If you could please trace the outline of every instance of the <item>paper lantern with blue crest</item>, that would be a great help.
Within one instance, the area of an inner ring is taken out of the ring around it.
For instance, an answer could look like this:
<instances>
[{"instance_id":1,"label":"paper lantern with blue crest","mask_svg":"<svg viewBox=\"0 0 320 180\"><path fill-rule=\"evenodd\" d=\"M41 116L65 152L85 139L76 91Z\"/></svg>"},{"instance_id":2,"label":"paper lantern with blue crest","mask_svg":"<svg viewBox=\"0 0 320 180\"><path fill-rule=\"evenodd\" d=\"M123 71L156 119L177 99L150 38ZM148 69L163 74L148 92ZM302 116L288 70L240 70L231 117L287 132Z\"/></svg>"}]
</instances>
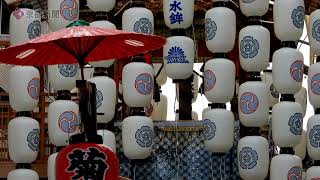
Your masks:
<instances>
[{"instance_id":1,"label":"paper lantern with blue crest","mask_svg":"<svg viewBox=\"0 0 320 180\"><path fill-rule=\"evenodd\" d=\"M217 59L212 59L207 62L206 63L204 69L204 89L205 95L208 101L215 103L225 103L229 102L233 98L235 89L235 73L236 69L234 63L231 61L227 59L219 58L215 58Z\"/></svg>"},{"instance_id":2,"label":"paper lantern with blue crest","mask_svg":"<svg viewBox=\"0 0 320 180\"><path fill-rule=\"evenodd\" d=\"M266 124L267 124L269 115L269 105L268 98L269 92L267 87L265 83L257 81L248 81L248 82L241 84L240 88L239 89L238 104L239 108L239 115L240 121L244 126L249 127L260 127Z\"/></svg>"},{"instance_id":3,"label":"paper lantern with blue crest","mask_svg":"<svg viewBox=\"0 0 320 180\"><path fill-rule=\"evenodd\" d=\"M304 19L305 11L304 0L289 0L291 1L283 0L278 0L274 2L273 10L274 28L274 29L276 37L282 41L295 41L299 40L303 32L304 24Z\"/></svg>"},{"instance_id":4,"label":"paper lantern with blue crest","mask_svg":"<svg viewBox=\"0 0 320 180\"><path fill-rule=\"evenodd\" d=\"M65 146L69 145L69 139L71 136L80 132L79 108L78 104L72 101L68 100L56 100L49 105L48 110L48 131L49 139L51 143L57 146Z\"/></svg>"},{"instance_id":5,"label":"paper lantern with blue crest","mask_svg":"<svg viewBox=\"0 0 320 180\"><path fill-rule=\"evenodd\" d=\"M316 114L316 115L310 117L307 124L307 145L308 155L314 160L320 160L320 142L319 138L320 128L320 115Z\"/></svg>"},{"instance_id":6,"label":"paper lantern with blue crest","mask_svg":"<svg viewBox=\"0 0 320 180\"><path fill-rule=\"evenodd\" d=\"M299 156L294 155L284 154L279 154L281 155L277 155L272 158L270 168L270 180L280 180L278 179L285 180L302 179L303 170L302 167L302 161Z\"/></svg>"},{"instance_id":7,"label":"paper lantern with blue crest","mask_svg":"<svg viewBox=\"0 0 320 180\"><path fill-rule=\"evenodd\" d=\"M16 45L21 43L26 42L31 39L38 37L41 35L41 15L36 11L32 9L24 8L19 8L17 9L11 13L10 18L9 28L10 40L10 44L12 45Z\"/></svg>"},{"instance_id":8,"label":"paper lantern with blue crest","mask_svg":"<svg viewBox=\"0 0 320 180\"><path fill-rule=\"evenodd\" d=\"M18 112L21 111L31 111L37 107L39 101L40 81L40 75L38 69L34 67L30 66L15 66L10 70L9 77L9 94L10 104L13 109Z\"/></svg>"},{"instance_id":9,"label":"paper lantern with blue crest","mask_svg":"<svg viewBox=\"0 0 320 180\"><path fill-rule=\"evenodd\" d=\"M55 31L65 28L66 26L75 21L78 20L79 16L79 11L80 5L79 0L48 0L48 14L49 12L48 19L49 25L52 30Z\"/></svg>"},{"instance_id":10,"label":"paper lantern with blue crest","mask_svg":"<svg viewBox=\"0 0 320 180\"><path fill-rule=\"evenodd\" d=\"M251 25L241 29L241 30L239 34L239 54L241 67L246 71L249 72L259 72L264 70L268 67L269 63L270 47L270 31L262 26L256 25Z\"/></svg>"},{"instance_id":11,"label":"paper lantern with blue crest","mask_svg":"<svg viewBox=\"0 0 320 180\"><path fill-rule=\"evenodd\" d=\"M205 141L205 148L211 153L226 153L230 150L233 145L234 139L234 117L233 113L225 109L212 109L207 111L204 115L202 119Z\"/></svg>"},{"instance_id":12,"label":"paper lantern with blue crest","mask_svg":"<svg viewBox=\"0 0 320 180\"><path fill-rule=\"evenodd\" d=\"M194 0L187 0L189 1L183 0L164 0L163 3L163 7L164 19L166 26L170 28L171 29L185 29L191 26L193 22L194 14Z\"/></svg>"},{"instance_id":13,"label":"paper lantern with blue crest","mask_svg":"<svg viewBox=\"0 0 320 180\"><path fill-rule=\"evenodd\" d=\"M238 165L240 177L243 179L250 180L256 180L260 179L262 180L266 178L268 174L269 170L269 144L268 140L263 137L259 136L247 136L245 137L240 139L238 145Z\"/></svg>"},{"instance_id":14,"label":"paper lantern with blue crest","mask_svg":"<svg viewBox=\"0 0 320 180\"><path fill-rule=\"evenodd\" d=\"M123 93L123 97L125 102L128 106L135 107L144 107L148 106L151 102L153 96L154 80L154 70L151 65L145 63L139 62L134 62L127 64L123 69L122 75Z\"/></svg>"},{"instance_id":15,"label":"paper lantern with blue crest","mask_svg":"<svg viewBox=\"0 0 320 180\"><path fill-rule=\"evenodd\" d=\"M304 59L303 55L299 50L292 48L282 48L278 50L273 54L272 63L273 83L275 88L279 93L284 94L294 94L298 92L301 88L302 86L303 75L304 71Z\"/></svg>"},{"instance_id":16,"label":"paper lantern with blue crest","mask_svg":"<svg viewBox=\"0 0 320 180\"><path fill-rule=\"evenodd\" d=\"M150 118L142 116L132 116L125 118L122 125L122 134L123 150L126 157L130 159L144 159L150 156L151 154L153 142L154 133L153 124L152 120Z\"/></svg>"},{"instance_id":17,"label":"paper lantern with blue crest","mask_svg":"<svg viewBox=\"0 0 320 180\"><path fill-rule=\"evenodd\" d=\"M70 90L76 86L76 80L80 79L79 78L79 66L76 64L61 64L57 65L52 65L48 66L48 76L50 84L56 91L63 90Z\"/></svg>"},{"instance_id":18,"label":"paper lantern with blue crest","mask_svg":"<svg viewBox=\"0 0 320 180\"><path fill-rule=\"evenodd\" d=\"M302 109L301 105L295 102L283 101L282 101L273 106L272 113L272 135L275 145L279 146L280 147L293 147L297 146L300 142L303 130L303 118Z\"/></svg>"},{"instance_id":19,"label":"paper lantern with blue crest","mask_svg":"<svg viewBox=\"0 0 320 180\"><path fill-rule=\"evenodd\" d=\"M320 63L315 63L310 66L308 72L308 91L309 101L311 105L315 108L320 108Z\"/></svg>"},{"instance_id":20,"label":"paper lantern with blue crest","mask_svg":"<svg viewBox=\"0 0 320 180\"><path fill-rule=\"evenodd\" d=\"M308 25L310 27L306 28L309 30L308 34L310 45L311 51L317 55L318 56L320 56L320 9L318 9L310 14L310 21Z\"/></svg>"},{"instance_id":21,"label":"paper lantern with blue crest","mask_svg":"<svg viewBox=\"0 0 320 180\"><path fill-rule=\"evenodd\" d=\"M122 18L122 30L129 32L143 33L146 34L153 34L154 32L154 19L152 11L149 10L149 9L141 7L133 7L124 11Z\"/></svg>"},{"instance_id":22,"label":"paper lantern with blue crest","mask_svg":"<svg viewBox=\"0 0 320 180\"><path fill-rule=\"evenodd\" d=\"M231 51L234 47L236 34L236 16L234 11L228 8L224 7L217 7L211 9L206 12L205 19L205 26L206 44L207 48L213 53L227 53Z\"/></svg>"},{"instance_id":23,"label":"paper lantern with blue crest","mask_svg":"<svg viewBox=\"0 0 320 180\"><path fill-rule=\"evenodd\" d=\"M112 79L106 76L97 76L87 80L90 82L94 83L96 86L96 100L97 118L97 122L100 123L106 123L110 122L113 118L115 113L117 92L116 85L115 81Z\"/></svg>"},{"instance_id":24,"label":"paper lantern with blue crest","mask_svg":"<svg viewBox=\"0 0 320 180\"><path fill-rule=\"evenodd\" d=\"M39 123L34 119L27 117L17 117L9 121L8 128L8 146L10 159L14 161L16 163L31 163L36 160L38 154L39 148L39 142L40 130Z\"/></svg>"},{"instance_id":25,"label":"paper lantern with blue crest","mask_svg":"<svg viewBox=\"0 0 320 180\"><path fill-rule=\"evenodd\" d=\"M165 69L167 76L173 79L185 79L189 78L192 74L195 55L195 49L193 40L191 38L183 36L174 36L167 38L167 43L164 45L163 50L163 58L165 65Z\"/></svg>"}]
</instances>

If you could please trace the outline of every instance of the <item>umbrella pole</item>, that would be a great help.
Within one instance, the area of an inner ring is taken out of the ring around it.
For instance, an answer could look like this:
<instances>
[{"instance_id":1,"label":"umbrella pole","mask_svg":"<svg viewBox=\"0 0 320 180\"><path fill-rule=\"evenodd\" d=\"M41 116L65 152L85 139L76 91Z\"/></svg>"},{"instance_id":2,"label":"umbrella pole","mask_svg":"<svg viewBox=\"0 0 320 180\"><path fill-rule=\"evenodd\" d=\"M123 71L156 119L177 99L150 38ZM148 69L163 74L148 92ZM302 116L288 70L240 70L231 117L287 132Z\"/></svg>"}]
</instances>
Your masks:
<instances>
[{"instance_id":1,"label":"umbrella pole","mask_svg":"<svg viewBox=\"0 0 320 180\"><path fill-rule=\"evenodd\" d=\"M84 66L80 64L81 76L81 80L84 80Z\"/></svg>"}]
</instances>

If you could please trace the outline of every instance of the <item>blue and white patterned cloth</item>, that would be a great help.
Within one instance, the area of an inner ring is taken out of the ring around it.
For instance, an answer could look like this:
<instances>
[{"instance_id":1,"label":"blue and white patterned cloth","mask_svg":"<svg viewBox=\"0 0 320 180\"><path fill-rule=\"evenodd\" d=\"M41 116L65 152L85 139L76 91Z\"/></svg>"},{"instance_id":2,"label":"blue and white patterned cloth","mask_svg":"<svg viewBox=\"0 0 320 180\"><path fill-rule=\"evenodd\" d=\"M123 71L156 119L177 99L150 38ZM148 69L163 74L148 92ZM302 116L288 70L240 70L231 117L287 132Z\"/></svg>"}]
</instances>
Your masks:
<instances>
[{"instance_id":1,"label":"blue and white patterned cloth","mask_svg":"<svg viewBox=\"0 0 320 180\"><path fill-rule=\"evenodd\" d=\"M206 150L204 144L204 136L203 132L170 132L156 131L155 136L152 155L148 159L137 162L131 162L124 156L122 147L121 136L121 132L116 132L117 148L117 153L120 163L120 175L124 177L129 177L136 180L209 180L213 179L236 180L240 179L239 176L237 162L237 145L239 138L239 127L238 124L235 128L235 143L230 152L223 156L214 156L209 154Z\"/></svg>"}]
</instances>

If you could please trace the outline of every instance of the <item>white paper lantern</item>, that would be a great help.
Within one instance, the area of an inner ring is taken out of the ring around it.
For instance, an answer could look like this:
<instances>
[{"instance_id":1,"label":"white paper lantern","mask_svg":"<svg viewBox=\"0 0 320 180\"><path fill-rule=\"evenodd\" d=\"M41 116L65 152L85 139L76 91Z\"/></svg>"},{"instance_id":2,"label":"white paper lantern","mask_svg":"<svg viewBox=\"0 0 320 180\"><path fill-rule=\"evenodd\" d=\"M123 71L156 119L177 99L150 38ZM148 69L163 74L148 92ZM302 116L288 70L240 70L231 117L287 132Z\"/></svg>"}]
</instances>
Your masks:
<instances>
[{"instance_id":1,"label":"white paper lantern","mask_svg":"<svg viewBox=\"0 0 320 180\"><path fill-rule=\"evenodd\" d=\"M58 154L59 153L53 153L55 154L51 154L48 159L47 168L47 170L48 180L56 180L56 158Z\"/></svg>"},{"instance_id":2,"label":"white paper lantern","mask_svg":"<svg viewBox=\"0 0 320 180\"><path fill-rule=\"evenodd\" d=\"M240 121L244 126L251 127L260 127L268 123L269 109L268 94L268 90L267 86L263 82L255 81L250 81L245 83L244 83L240 86L239 91L238 103L239 105L239 115Z\"/></svg>"},{"instance_id":3,"label":"white paper lantern","mask_svg":"<svg viewBox=\"0 0 320 180\"><path fill-rule=\"evenodd\" d=\"M215 103L225 103L229 102L233 98L235 89L235 75L236 71L235 64L231 61L227 59L219 58L215 59L212 59L205 63L204 72L204 85L205 95L208 101Z\"/></svg>"},{"instance_id":4,"label":"white paper lantern","mask_svg":"<svg viewBox=\"0 0 320 180\"><path fill-rule=\"evenodd\" d=\"M144 159L150 156L152 150L153 138L154 131L153 128L153 123L151 119L143 116L132 116L125 118L122 125L122 134L123 150L126 157L130 159Z\"/></svg>"},{"instance_id":5,"label":"white paper lantern","mask_svg":"<svg viewBox=\"0 0 320 180\"><path fill-rule=\"evenodd\" d=\"M206 112L203 117L203 126L204 128L205 146L209 153L226 153L230 150L233 145L234 139L234 117L233 113L225 109L211 109Z\"/></svg>"},{"instance_id":6,"label":"white paper lantern","mask_svg":"<svg viewBox=\"0 0 320 180\"><path fill-rule=\"evenodd\" d=\"M8 174L7 179L8 180L39 180L39 175L34 171L30 169L16 169L14 170L13 170Z\"/></svg>"},{"instance_id":7,"label":"white paper lantern","mask_svg":"<svg viewBox=\"0 0 320 180\"><path fill-rule=\"evenodd\" d=\"M249 72L259 72L264 70L268 67L269 63L270 49L270 31L262 26L256 25L251 25L253 26L248 26L242 29L241 30L239 36L239 54L241 67L246 71Z\"/></svg>"},{"instance_id":8,"label":"white paper lantern","mask_svg":"<svg viewBox=\"0 0 320 180\"><path fill-rule=\"evenodd\" d=\"M309 26L307 29L309 30L308 34L310 45L311 51L317 55L318 56L320 56L320 9L317 10L311 13L310 18L310 23L308 24Z\"/></svg>"},{"instance_id":9,"label":"white paper lantern","mask_svg":"<svg viewBox=\"0 0 320 180\"><path fill-rule=\"evenodd\" d=\"M194 14L194 0L187 0L189 1L181 0L164 0L163 3L163 7L164 19L166 26L167 26L171 29L185 29L191 26L193 22Z\"/></svg>"},{"instance_id":10,"label":"white paper lantern","mask_svg":"<svg viewBox=\"0 0 320 180\"><path fill-rule=\"evenodd\" d=\"M240 5L240 9L242 13L243 14L248 17L255 16L262 16L268 12L269 6L269 0L241 0L239 1Z\"/></svg>"},{"instance_id":11,"label":"white paper lantern","mask_svg":"<svg viewBox=\"0 0 320 180\"><path fill-rule=\"evenodd\" d=\"M302 108L302 111L303 117L305 116L307 108L307 92L306 88L302 87L299 92L294 95L295 101L296 102L300 104Z\"/></svg>"},{"instance_id":12,"label":"white paper lantern","mask_svg":"<svg viewBox=\"0 0 320 180\"><path fill-rule=\"evenodd\" d=\"M240 176L242 179L249 180L263 180L267 177L269 168L269 145L268 140L263 137L259 136L246 136L248 137L241 138L238 144L238 164Z\"/></svg>"},{"instance_id":13,"label":"white paper lantern","mask_svg":"<svg viewBox=\"0 0 320 180\"><path fill-rule=\"evenodd\" d=\"M285 0L278 0L274 2L273 10L274 26L274 30L277 38L281 40L282 41L295 41L299 40L302 34L304 26L304 19L305 11L304 0L293 0L289 1Z\"/></svg>"},{"instance_id":14,"label":"white paper lantern","mask_svg":"<svg viewBox=\"0 0 320 180\"><path fill-rule=\"evenodd\" d=\"M300 157L302 159L304 159L306 155L307 140L306 134L307 134L305 130L303 130L301 139L299 144L294 148L295 154L296 155Z\"/></svg>"},{"instance_id":15,"label":"white paper lantern","mask_svg":"<svg viewBox=\"0 0 320 180\"><path fill-rule=\"evenodd\" d=\"M272 158L271 162L270 171L270 180L287 180L298 179L296 180L302 179L302 161L298 156L294 155L285 154L281 154Z\"/></svg>"},{"instance_id":16,"label":"white paper lantern","mask_svg":"<svg viewBox=\"0 0 320 180\"><path fill-rule=\"evenodd\" d=\"M272 66L273 70L273 82L274 86L279 93L286 94L295 94L301 89L302 85L304 66L304 58L302 53L296 49L290 48L282 48L278 50L273 54ZM283 0L278 0L281 1Z\"/></svg>"},{"instance_id":17,"label":"white paper lantern","mask_svg":"<svg viewBox=\"0 0 320 180\"><path fill-rule=\"evenodd\" d=\"M76 79L77 81L79 78L79 68L77 64L62 64L58 65L54 65L48 66L48 76L50 84L54 89L58 91L61 90L70 90L75 87L76 83Z\"/></svg>"},{"instance_id":18,"label":"white paper lantern","mask_svg":"<svg viewBox=\"0 0 320 180\"><path fill-rule=\"evenodd\" d=\"M27 41L36 37L39 37L41 34L41 16L37 11L30 9L24 8L20 8L18 9L17 9L11 13L9 26L10 42L11 45L16 45Z\"/></svg>"},{"instance_id":19,"label":"white paper lantern","mask_svg":"<svg viewBox=\"0 0 320 180\"><path fill-rule=\"evenodd\" d=\"M103 141L103 145L107 146L109 148L115 153L116 153L116 139L114 134L113 133L113 132L103 129L104 130L98 130L97 133L102 136Z\"/></svg>"},{"instance_id":20,"label":"white paper lantern","mask_svg":"<svg viewBox=\"0 0 320 180\"><path fill-rule=\"evenodd\" d=\"M35 67L29 66L15 66L10 70L9 79L9 94L10 104L12 108L16 111L31 111L37 107L39 99L40 81L40 76L39 72Z\"/></svg>"},{"instance_id":21,"label":"white paper lantern","mask_svg":"<svg viewBox=\"0 0 320 180\"><path fill-rule=\"evenodd\" d=\"M48 20L50 28L54 31L59 30L64 28L71 23L79 19L79 6L80 8L79 0L48 0L48 11L49 15L48 16Z\"/></svg>"},{"instance_id":22,"label":"white paper lantern","mask_svg":"<svg viewBox=\"0 0 320 180\"><path fill-rule=\"evenodd\" d=\"M158 77L156 78L157 84L158 82L159 86L164 86L162 85L166 84L167 80L167 76L165 70L164 66L160 73ZM160 63L153 63L153 67L154 69L155 75L159 72L160 68L163 65Z\"/></svg>"},{"instance_id":23,"label":"white paper lantern","mask_svg":"<svg viewBox=\"0 0 320 180\"><path fill-rule=\"evenodd\" d=\"M113 118L115 113L115 110L117 94L116 84L113 79L110 78L106 76L98 76L90 79L87 81L94 83L96 86L96 100L97 118L97 122L100 123L106 123L110 122ZM100 116L99 112L100 113L102 114Z\"/></svg>"},{"instance_id":24,"label":"white paper lantern","mask_svg":"<svg viewBox=\"0 0 320 180\"><path fill-rule=\"evenodd\" d=\"M102 20L98 21L95 21L90 23L90 26L101 28L112 29L116 29L116 26L112 23L106 20ZM103 67L107 68L113 65L113 64L115 60L113 59L109 59L111 60L100 61L96 61L90 62L90 66L91 65L94 67Z\"/></svg>"},{"instance_id":25,"label":"white paper lantern","mask_svg":"<svg viewBox=\"0 0 320 180\"><path fill-rule=\"evenodd\" d=\"M167 113L168 103L167 96L166 96L162 94L160 94L160 102L155 102L153 103L153 107L152 116L151 116L153 121L165 121L167 118Z\"/></svg>"},{"instance_id":26,"label":"white paper lantern","mask_svg":"<svg viewBox=\"0 0 320 180\"><path fill-rule=\"evenodd\" d=\"M97 11L109 12L110 11L114 8L116 1L117 0L87 0L87 4L88 6L91 10L96 12Z\"/></svg>"},{"instance_id":27,"label":"white paper lantern","mask_svg":"<svg viewBox=\"0 0 320 180\"><path fill-rule=\"evenodd\" d=\"M263 72L263 74L261 76L262 82L264 82L267 86L267 87L269 90L269 107L273 107L275 104L279 102L279 92L277 91L276 90L273 84L272 76L272 72Z\"/></svg>"},{"instance_id":28,"label":"white paper lantern","mask_svg":"<svg viewBox=\"0 0 320 180\"><path fill-rule=\"evenodd\" d=\"M75 102L67 100L58 100L51 103L48 108L48 130L49 138L51 143L57 146L65 146L69 145L69 138L73 135L79 133L79 127L80 123L79 116L79 106Z\"/></svg>"},{"instance_id":29,"label":"white paper lantern","mask_svg":"<svg viewBox=\"0 0 320 180\"><path fill-rule=\"evenodd\" d=\"M308 92L310 104L316 108L320 108L320 63L315 63L310 66L308 72Z\"/></svg>"},{"instance_id":30,"label":"white paper lantern","mask_svg":"<svg viewBox=\"0 0 320 180\"><path fill-rule=\"evenodd\" d=\"M128 64L123 68L122 76L123 92L123 97L125 102L128 106L135 107L145 107L149 105L151 101L153 96L154 82L154 71L151 65L145 63L137 62L133 62Z\"/></svg>"},{"instance_id":31,"label":"white paper lantern","mask_svg":"<svg viewBox=\"0 0 320 180\"><path fill-rule=\"evenodd\" d=\"M149 10L149 9L141 7L133 7L124 11L122 18L122 30L129 32L143 33L146 34L153 34L154 32L154 19L152 11Z\"/></svg>"},{"instance_id":32,"label":"white paper lantern","mask_svg":"<svg viewBox=\"0 0 320 180\"><path fill-rule=\"evenodd\" d=\"M301 139L301 137L303 129L303 118L301 105L295 102L283 101L281 101L274 106L272 112L272 135L275 145L282 147L294 147L298 145Z\"/></svg>"},{"instance_id":33,"label":"white paper lantern","mask_svg":"<svg viewBox=\"0 0 320 180\"><path fill-rule=\"evenodd\" d=\"M306 180L318 180L320 177L320 166L313 166L309 168L306 173Z\"/></svg>"},{"instance_id":34,"label":"white paper lantern","mask_svg":"<svg viewBox=\"0 0 320 180\"><path fill-rule=\"evenodd\" d=\"M307 125L307 148L309 156L314 160L320 160L320 115L317 114L309 118Z\"/></svg>"},{"instance_id":35,"label":"white paper lantern","mask_svg":"<svg viewBox=\"0 0 320 180\"><path fill-rule=\"evenodd\" d=\"M193 95L192 99L192 103L195 103L197 99L199 91L199 78L195 73L194 76L192 84L192 95ZM179 83L177 83L176 86L176 97L179 102Z\"/></svg>"},{"instance_id":36,"label":"white paper lantern","mask_svg":"<svg viewBox=\"0 0 320 180\"><path fill-rule=\"evenodd\" d=\"M163 48L163 54L166 74L171 78L174 79L185 79L189 78L192 74L195 55L195 49L193 40L188 37L182 36L174 36L167 38L167 41Z\"/></svg>"},{"instance_id":37,"label":"white paper lantern","mask_svg":"<svg viewBox=\"0 0 320 180\"><path fill-rule=\"evenodd\" d=\"M206 47L213 53L225 53L229 52L234 48L236 33L236 16L234 11L228 8L224 7L218 7L210 9L206 12L205 19Z\"/></svg>"},{"instance_id":38,"label":"white paper lantern","mask_svg":"<svg viewBox=\"0 0 320 180\"><path fill-rule=\"evenodd\" d=\"M18 117L11 120L10 121L8 125L8 145L10 158L16 163L31 163L36 160L39 148L39 138L40 130L39 123L35 120L31 118L25 117Z\"/></svg>"}]
</instances>

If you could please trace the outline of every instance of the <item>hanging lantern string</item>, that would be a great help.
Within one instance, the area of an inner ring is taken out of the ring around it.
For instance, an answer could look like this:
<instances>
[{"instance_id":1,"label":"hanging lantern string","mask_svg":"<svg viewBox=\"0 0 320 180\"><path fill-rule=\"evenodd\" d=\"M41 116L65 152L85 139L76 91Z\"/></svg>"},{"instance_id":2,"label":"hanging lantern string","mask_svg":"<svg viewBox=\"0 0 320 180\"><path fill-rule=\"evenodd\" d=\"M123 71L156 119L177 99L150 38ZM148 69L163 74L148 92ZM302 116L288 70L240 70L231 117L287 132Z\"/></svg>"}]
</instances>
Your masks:
<instances>
[{"instance_id":1,"label":"hanging lantern string","mask_svg":"<svg viewBox=\"0 0 320 180\"><path fill-rule=\"evenodd\" d=\"M133 2L133 0L129 0L126 4L121 7L119 11L114 14L114 18L116 16L125 8L130 4L130 6Z\"/></svg>"}]
</instances>

